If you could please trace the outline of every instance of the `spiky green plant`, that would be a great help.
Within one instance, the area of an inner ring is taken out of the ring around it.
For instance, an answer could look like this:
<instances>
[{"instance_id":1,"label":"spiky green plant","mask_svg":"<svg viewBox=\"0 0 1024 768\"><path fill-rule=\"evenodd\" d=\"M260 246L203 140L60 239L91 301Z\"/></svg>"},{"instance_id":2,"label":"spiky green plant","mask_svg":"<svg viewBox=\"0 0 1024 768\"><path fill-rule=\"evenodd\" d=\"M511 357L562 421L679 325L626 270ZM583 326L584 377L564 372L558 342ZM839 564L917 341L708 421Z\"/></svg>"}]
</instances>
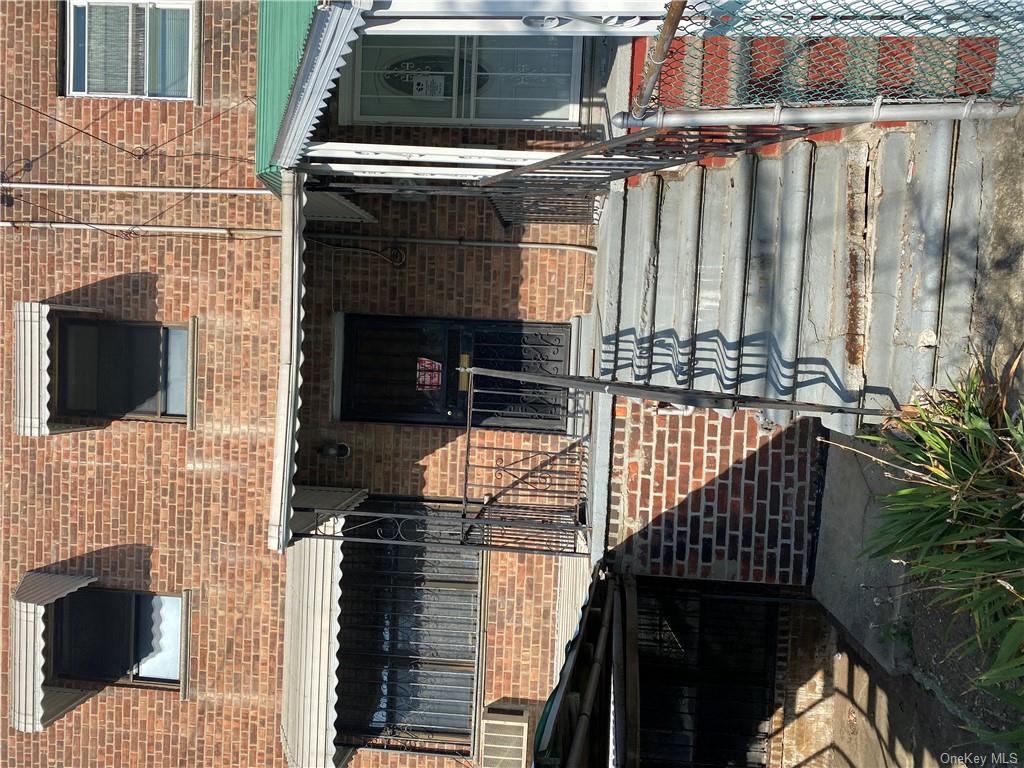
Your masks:
<instances>
[{"instance_id":1,"label":"spiky green plant","mask_svg":"<svg viewBox=\"0 0 1024 768\"><path fill-rule=\"evenodd\" d=\"M1024 412L1019 403L1012 413L1007 410L1006 390L974 367L948 391L934 391L886 421L877 434L865 437L889 449L873 459L889 466L889 475L903 482L899 488L881 496L881 524L869 540L866 555L905 561L907 585L933 592L935 602L972 618L977 644L992 662L975 683L1024 712ZM1024 745L1024 729L997 734L979 734L991 740Z\"/></svg>"}]
</instances>

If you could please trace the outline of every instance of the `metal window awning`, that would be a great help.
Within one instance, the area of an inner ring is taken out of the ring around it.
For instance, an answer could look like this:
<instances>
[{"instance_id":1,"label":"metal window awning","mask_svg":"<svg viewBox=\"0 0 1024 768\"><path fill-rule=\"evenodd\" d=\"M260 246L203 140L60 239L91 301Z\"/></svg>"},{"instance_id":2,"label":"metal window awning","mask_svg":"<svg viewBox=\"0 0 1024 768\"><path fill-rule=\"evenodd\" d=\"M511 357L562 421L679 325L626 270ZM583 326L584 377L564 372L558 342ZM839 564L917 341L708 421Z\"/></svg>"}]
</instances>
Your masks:
<instances>
[{"instance_id":1,"label":"metal window awning","mask_svg":"<svg viewBox=\"0 0 1024 768\"><path fill-rule=\"evenodd\" d=\"M24 732L39 732L93 693L44 685L44 667L46 659L45 606L95 581L97 577L57 574L34 571L25 574L16 589L12 599L9 668L10 692L10 721L13 729Z\"/></svg>"},{"instance_id":2,"label":"metal window awning","mask_svg":"<svg viewBox=\"0 0 1024 768\"><path fill-rule=\"evenodd\" d=\"M84 428L77 425L55 423L50 398L50 379L51 359L50 330L56 313L102 315L100 310L84 307L77 307L37 302L16 302L15 310L15 433L22 436L37 437Z\"/></svg>"},{"instance_id":3,"label":"metal window awning","mask_svg":"<svg viewBox=\"0 0 1024 768\"><path fill-rule=\"evenodd\" d=\"M286 579L282 710L280 734L289 768L335 768L335 754L338 654L339 647L342 544L341 539L303 538L295 541L288 549L286 557ZM342 519L328 518L320 521L315 530L320 533L332 534L341 533Z\"/></svg>"},{"instance_id":4,"label":"metal window awning","mask_svg":"<svg viewBox=\"0 0 1024 768\"><path fill-rule=\"evenodd\" d=\"M36 437L50 434L50 400L49 389L50 345L49 341L50 321L50 306L34 302L17 302L15 308L15 344L16 360L15 403L15 430L18 435Z\"/></svg>"}]
</instances>

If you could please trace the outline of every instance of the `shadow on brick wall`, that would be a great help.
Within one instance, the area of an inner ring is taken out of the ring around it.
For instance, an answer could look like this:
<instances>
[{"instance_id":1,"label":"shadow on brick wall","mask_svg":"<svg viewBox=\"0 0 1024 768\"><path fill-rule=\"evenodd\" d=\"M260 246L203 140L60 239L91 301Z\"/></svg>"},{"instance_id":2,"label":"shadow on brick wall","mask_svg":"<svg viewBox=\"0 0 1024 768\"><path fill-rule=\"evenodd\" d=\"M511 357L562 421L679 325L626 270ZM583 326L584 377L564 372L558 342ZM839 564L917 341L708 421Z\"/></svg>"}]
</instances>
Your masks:
<instances>
[{"instance_id":1,"label":"shadow on brick wall","mask_svg":"<svg viewBox=\"0 0 1024 768\"><path fill-rule=\"evenodd\" d=\"M104 656L104 651L112 642L125 637L134 637L134 645L120 660L108 654L101 665L103 679L125 678L133 670L132 657L145 658L156 648L160 637L160 622L155 614L152 621L135 621L136 630L119 624L136 599L130 592L148 592L151 585L152 547L142 544L125 544L96 549L49 564L37 570L48 573L95 577L96 581L59 599L47 607L47 622L51 632L45 668L46 682L42 701L44 725L48 725L110 685L81 670L92 669L93 659ZM122 590L117 593L95 591L97 587ZM62 663L72 665L61 670Z\"/></svg>"},{"instance_id":2,"label":"shadow on brick wall","mask_svg":"<svg viewBox=\"0 0 1024 768\"><path fill-rule=\"evenodd\" d=\"M105 348L95 340L97 361L91 366L83 358L81 346L75 356L60 330L60 322L55 322L51 314L50 342L51 346L51 402L62 408L61 388L69 385L69 376L78 376L78 366L86 382L95 377L95 386L92 399L98 404L103 396L101 389L115 379L133 383L125 388L126 397L116 398L123 403L130 401L140 406L157 398L157 391L149 391L132 372L139 369L140 360L150 369L163 364L159 361L160 346L148 345L143 349L123 349L109 343ZM147 272L132 272L117 275L50 296L42 300L43 304L83 310L81 315L69 310L62 311L58 316L87 322L91 320L114 320L138 323L155 323L158 319L161 304L159 275ZM60 422L99 430L134 409L127 407L108 407L102 415L95 415L86 411L60 414ZM62 369L72 358L77 371L72 375ZM82 392L87 392L90 385L86 384ZM103 359L113 355L117 360Z\"/></svg>"},{"instance_id":3,"label":"shadow on brick wall","mask_svg":"<svg viewBox=\"0 0 1024 768\"><path fill-rule=\"evenodd\" d=\"M139 322L153 322L157 320L161 303L159 274L150 272L130 272L113 276L53 295L41 300L45 304L79 307L89 310L102 310L104 317Z\"/></svg>"},{"instance_id":4,"label":"shadow on brick wall","mask_svg":"<svg viewBox=\"0 0 1024 768\"><path fill-rule=\"evenodd\" d=\"M761 433L755 418L742 411L723 416L707 410L688 415L649 403L634 402L621 406L615 421L616 446L611 483L613 510L609 525L609 559L636 574L722 580L731 582L792 585L811 583L819 507L819 486L823 476L825 455L817 439L821 430L816 420L801 419L767 437Z\"/></svg>"}]
</instances>

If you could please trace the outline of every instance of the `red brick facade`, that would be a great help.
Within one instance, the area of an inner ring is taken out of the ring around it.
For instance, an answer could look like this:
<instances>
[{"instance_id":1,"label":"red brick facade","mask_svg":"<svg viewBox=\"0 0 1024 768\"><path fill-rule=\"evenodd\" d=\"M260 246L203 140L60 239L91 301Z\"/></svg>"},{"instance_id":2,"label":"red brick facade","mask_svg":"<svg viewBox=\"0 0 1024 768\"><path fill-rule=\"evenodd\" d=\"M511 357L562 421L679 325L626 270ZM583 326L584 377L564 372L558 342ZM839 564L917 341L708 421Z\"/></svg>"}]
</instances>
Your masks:
<instances>
[{"instance_id":1,"label":"red brick facade","mask_svg":"<svg viewBox=\"0 0 1024 768\"><path fill-rule=\"evenodd\" d=\"M277 228L280 207L272 196L193 196L170 193L45 192L10 189L17 201L1 210L4 221L63 221L70 218L103 224L102 231L0 229L0 486L0 563L0 766L269 766L283 763L278 736L284 559L265 550L276 395L271 376L278 358L279 250L277 238L166 235L125 237L121 232L141 223ZM13 181L129 185L258 187L253 175L257 23L255 2L203 2L200 102L57 97L58 5L43 2L1 3L0 164ZM174 691L108 686L39 735L10 729L8 662L11 593L23 574L37 567L97 576L102 586L168 593L192 590L188 701ZM102 429L38 438L14 435L14 302L53 299L102 310L114 318L178 323L199 317L196 429L180 423L120 420Z\"/></svg>"},{"instance_id":2,"label":"red brick facade","mask_svg":"<svg viewBox=\"0 0 1024 768\"><path fill-rule=\"evenodd\" d=\"M615 413L615 445L611 479L612 503L609 524L609 547L636 573L800 586L807 583L813 533L818 448L814 420L801 419L786 429L767 434L761 431L753 411L738 411L730 417L711 411L698 411L691 416L670 408L658 408L656 403L618 400Z\"/></svg>"},{"instance_id":3,"label":"red brick facade","mask_svg":"<svg viewBox=\"0 0 1024 768\"><path fill-rule=\"evenodd\" d=\"M588 253L532 249L416 244L405 245L407 260L400 268L368 253L331 248L321 242L308 242L306 254L303 380L298 480L309 484L364 487L377 494L461 498L466 446L465 429L423 425L338 421L331 420L330 387L333 363L332 314L337 311L370 314L568 323L573 316L588 313L593 261ZM500 701L531 705L537 714L553 685L554 619L559 563L554 557L493 552L488 558L483 681L485 706ZM376 236L590 244L591 227L543 224L504 230L487 200L447 198L411 203L363 196L356 201L378 218L379 224L307 225L308 238L327 230ZM354 768L459 766L454 759L362 750L351 763ZM474 439L501 446L549 448L566 442L559 436L493 431ZM319 455L316 448L331 441L345 441L353 451L344 461ZM441 146L446 139L441 130L438 136L418 135L415 140ZM365 248L380 248L380 242L369 240L352 243Z\"/></svg>"}]
</instances>

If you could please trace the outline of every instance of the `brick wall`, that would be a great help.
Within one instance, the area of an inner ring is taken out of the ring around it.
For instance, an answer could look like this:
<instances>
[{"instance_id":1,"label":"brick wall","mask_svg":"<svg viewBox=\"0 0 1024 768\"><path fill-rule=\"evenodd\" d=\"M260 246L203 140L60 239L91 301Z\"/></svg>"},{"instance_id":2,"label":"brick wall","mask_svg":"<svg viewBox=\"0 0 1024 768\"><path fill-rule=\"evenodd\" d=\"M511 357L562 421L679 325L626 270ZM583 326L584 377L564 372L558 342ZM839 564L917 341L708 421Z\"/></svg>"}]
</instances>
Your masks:
<instances>
[{"instance_id":1,"label":"brick wall","mask_svg":"<svg viewBox=\"0 0 1024 768\"><path fill-rule=\"evenodd\" d=\"M814 421L804 419L771 434L762 433L752 412L737 411L732 417L701 409L689 417L672 408L658 408L656 403L620 400L616 401L608 548L636 573L782 584L804 584L807 578L814 517L817 449Z\"/></svg>"},{"instance_id":2,"label":"brick wall","mask_svg":"<svg viewBox=\"0 0 1024 768\"><path fill-rule=\"evenodd\" d=\"M272 376L278 356L278 248L276 239L250 240L176 236L120 237L117 231L139 223L275 227L280 214L272 197L192 197L174 194L47 193L15 189L16 203L0 210L3 219L59 221L66 216L107 224L103 231L0 230L0 656L0 766L269 766L283 763L278 737L283 559L265 550L275 398ZM57 3L0 3L0 91L12 100L0 102L0 167L18 182L258 187L253 175L256 3L205 1L203 11L201 103L57 96ZM102 586L174 593L193 589L189 701L170 691L107 687L41 734L18 734L9 728L8 652L11 592L26 570L48 568L98 576ZM55 298L104 310L114 317L179 322L200 317L197 429L189 433L182 424L122 420L103 429L41 438L14 436L14 301ZM133 150L151 148L141 159Z\"/></svg>"},{"instance_id":3,"label":"brick wall","mask_svg":"<svg viewBox=\"0 0 1024 768\"><path fill-rule=\"evenodd\" d=\"M298 480L315 484L365 487L378 494L461 497L466 445L464 428L332 421L329 413L332 358L331 318L334 312L549 322L568 322L572 316L589 312L592 261L586 253L535 249L408 245L406 264L397 268L370 254L334 249L313 241L306 250L303 382ZM488 559L485 618L484 704L510 700L529 703L538 711L554 684L555 607L557 596L557 558L493 552ZM364 196L356 201L379 219L379 224L308 225L306 238L316 238L315 232L332 231L390 236L590 244L593 228L568 225L534 225L504 229L486 200L444 197L424 202L396 202L387 198ZM360 749L351 765L357 768L437 768L462 765L450 759ZM491 431L479 439L495 446L551 448L566 441L556 436ZM315 450L321 443L340 440L349 444L353 454L343 461L321 457ZM413 140L440 146L453 138L418 130ZM359 247L380 248L379 242L358 241Z\"/></svg>"},{"instance_id":4,"label":"brick wall","mask_svg":"<svg viewBox=\"0 0 1024 768\"><path fill-rule=\"evenodd\" d=\"M836 682L833 678L833 657L836 651L836 636L822 607L810 604L793 604L780 606L778 640L775 673L775 710L769 730L773 735L769 745L769 768L825 768L833 764L832 752Z\"/></svg>"},{"instance_id":5,"label":"brick wall","mask_svg":"<svg viewBox=\"0 0 1024 768\"><path fill-rule=\"evenodd\" d=\"M298 470L300 482L367 487L379 494L461 496L460 478L464 461L464 428L332 421L330 403L332 348L331 320L333 312L568 323L572 316L589 312L593 259L585 253L535 249L451 246L414 244L407 246L407 262L399 268L367 253L340 250L314 242L306 250L303 386ZM589 244L592 226L543 224L503 229L487 201L452 197L416 203L392 201L382 197L361 197L357 202L380 219L377 225L307 226L307 238L315 238L318 231L341 231L365 235L577 244ZM318 456L316 447L333 439L349 443L353 454L343 462ZM354 243L365 248L379 248L381 244L367 240ZM524 442L532 437L517 433Z\"/></svg>"}]
</instances>

